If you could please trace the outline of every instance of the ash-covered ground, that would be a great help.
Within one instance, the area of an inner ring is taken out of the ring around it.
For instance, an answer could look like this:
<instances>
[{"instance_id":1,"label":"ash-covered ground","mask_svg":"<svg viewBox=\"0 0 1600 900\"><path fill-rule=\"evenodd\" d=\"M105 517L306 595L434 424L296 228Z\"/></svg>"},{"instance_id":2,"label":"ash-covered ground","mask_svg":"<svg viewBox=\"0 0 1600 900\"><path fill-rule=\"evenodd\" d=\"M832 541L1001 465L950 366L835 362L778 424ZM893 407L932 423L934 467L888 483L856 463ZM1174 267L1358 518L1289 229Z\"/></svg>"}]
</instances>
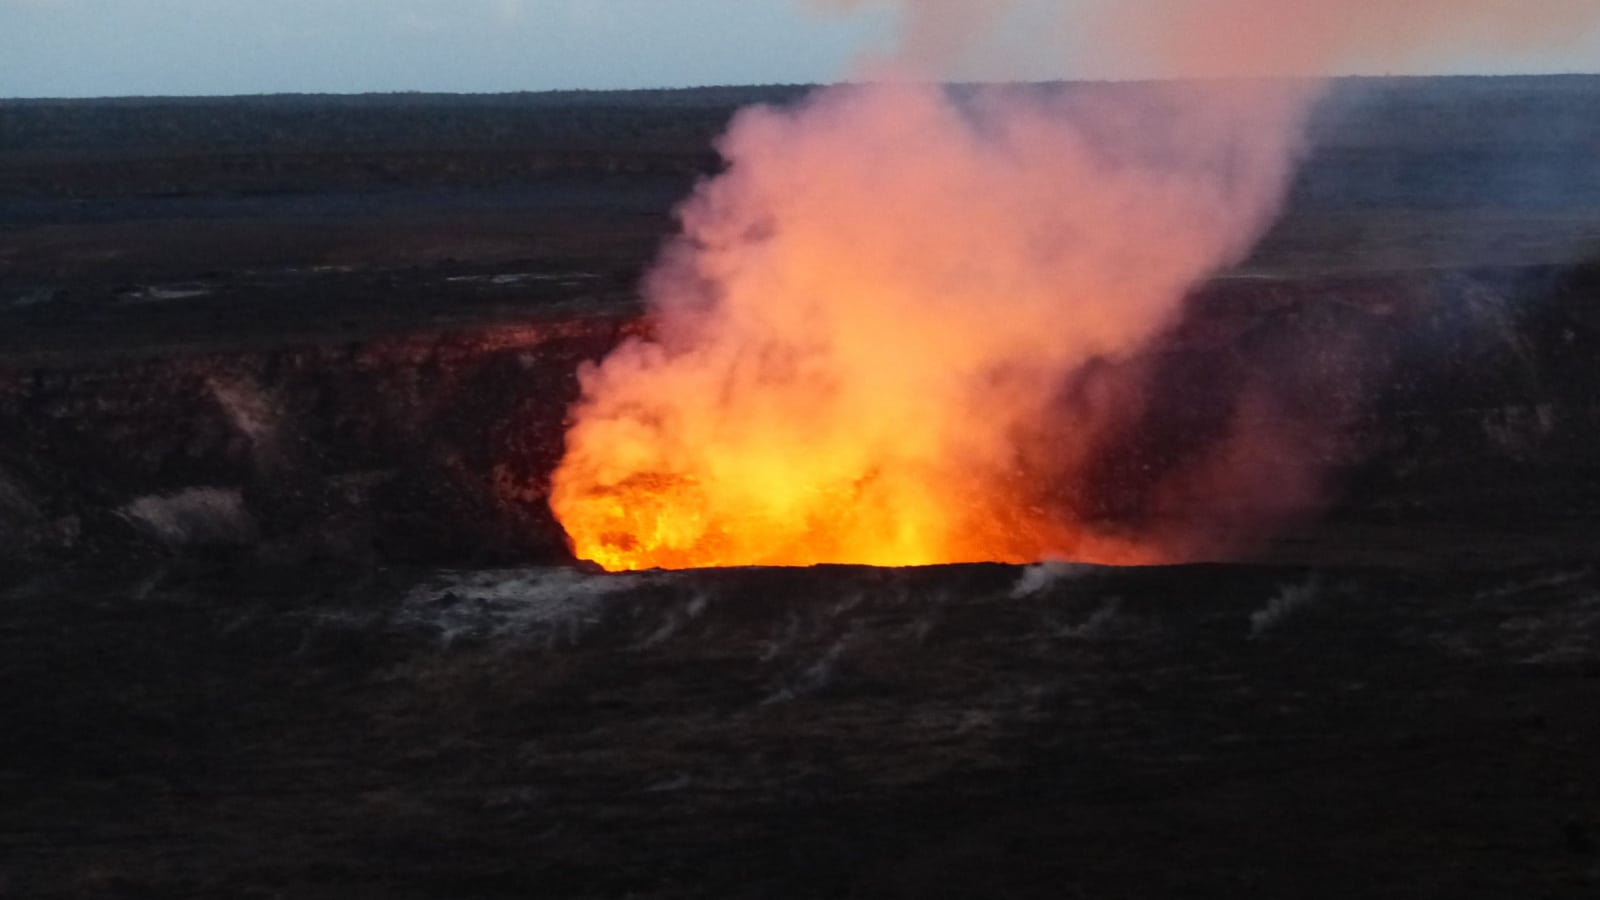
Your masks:
<instances>
[{"instance_id":1,"label":"ash-covered ground","mask_svg":"<svg viewBox=\"0 0 1600 900\"><path fill-rule=\"evenodd\" d=\"M1600 481L1596 467L1600 270L1600 79L1348 81L1324 105L1288 214L1249 262L1195 292L1184 316L1139 365L1164 401L1106 463L1101 488L1077 512L1109 529L1142 528L1153 479L1235 412L1228 397L1270 379L1283 425L1319 448L1327 483L1274 537L1213 565L1121 570L1069 566L729 571L605 576L574 564L544 502L579 364L643 329L635 285L694 179L717 166L709 142L740 103L793 98L797 89L566 95L0 103L0 897L1592 896L1600 887ZM1225 528L1239 513L1221 501L1182 512Z\"/></svg>"}]
</instances>

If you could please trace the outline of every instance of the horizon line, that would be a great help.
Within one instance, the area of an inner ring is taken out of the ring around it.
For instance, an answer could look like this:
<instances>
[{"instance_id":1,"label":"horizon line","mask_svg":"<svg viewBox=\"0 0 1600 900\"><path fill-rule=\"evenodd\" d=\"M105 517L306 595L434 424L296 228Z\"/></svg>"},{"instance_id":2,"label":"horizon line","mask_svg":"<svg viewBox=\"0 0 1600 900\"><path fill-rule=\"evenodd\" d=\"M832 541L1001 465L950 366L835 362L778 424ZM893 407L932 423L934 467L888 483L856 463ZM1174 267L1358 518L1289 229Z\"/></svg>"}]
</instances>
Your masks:
<instances>
[{"instance_id":1,"label":"horizon line","mask_svg":"<svg viewBox=\"0 0 1600 900\"><path fill-rule=\"evenodd\" d=\"M1326 76L1308 75L1153 77L1127 78L1080 78L996 80L957 80L945 81L909 79L901 81L763 82L617 87L569 87L466 91L456 91L409 88L362 91L267 91L246 93L29 95L0 96L0 102L67 102L260 99L277 98L377 98L428 97L483 98L591 94L658 94L726 90L765 90L784 89L811 90L850 85L861 86L890 83L936 84L956 88L1011 86L1096 85L1130 85L1203 82L1408 81L1463 79L1600 78L1600 72L1554 71L1532 72L1352 73Z\"/></svg>"}]
</instances>

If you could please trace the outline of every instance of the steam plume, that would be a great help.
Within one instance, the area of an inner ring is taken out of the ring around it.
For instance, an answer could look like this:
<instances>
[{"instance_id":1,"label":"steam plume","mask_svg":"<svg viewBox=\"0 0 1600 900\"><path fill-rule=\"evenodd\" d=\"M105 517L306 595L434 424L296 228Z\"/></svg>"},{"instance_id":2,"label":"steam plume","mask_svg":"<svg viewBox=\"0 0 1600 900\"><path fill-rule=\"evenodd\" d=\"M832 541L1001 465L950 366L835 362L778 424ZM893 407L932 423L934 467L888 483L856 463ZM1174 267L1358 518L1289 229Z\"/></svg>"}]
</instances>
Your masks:
<instances>
[{"instance_id":1,"label":"steam plume","mask_svg":"<svg viewBox=\"0 0 1600 900\"><path fill-rule=\"evenodd\" d=\"M1081 512L1111 441L1140 403L1139 390L1087 377L1097 366L1126 364L1172 323L1192 285L1242 258L1274 219L1299 154L1305 116L1318 91L1314 82L1183 83L1078 89L982 88L959 93L903 79L825 89L792 109L756 108L741 112L720 144L727 172L701 185L679 212L683 226L645 285L656 338L627 342L600 365L587 367L551 502L580 555L612 568L836 562L903 564L1066 557L1115 562L1170 560L1205 544L1191 536L1107 528ZM1356 53L1404 53L1436 39L1535 41L1557 33L1556 22L1532 26L1512 2L1300 4L1283 0L1199 0L1095 5L1073 20L1112 45L1201 74L1256 74L1290 62L1330 67ZM914 78L935 75L984 42L1022 5L991 0L901 0L905 40L883 70ZM1269 458L1283 491L1304 500L1306 451L1252 414L1260 398L1240 398L1232 433L1177 473L1165 496L1232 490ZM1598 3L1554 3L1566 26L1596 17Z\"/></svg>"},{"instance_id":2,"label":"steam plume","mask_svg":"<svg viewBox=\"0 0 1600 900\"><path fill-rule=\"evenodd\" d=\"M1421 56L1447 60L1456 54L1474 52L1494 56L1581 46L1600 21L1600 0L1425 0L929 0L812 0L823 9L844 10L886 5L895 9L902 23L898 44L889 58L889 68L926 77L952 76L963 61L986 54L992 61L1015 49L1001 41L1002 23L1024 17L1058 53L1068 46L1094 64L1174 78L1221 77L1323 77L1344 73L1353 66L1381 70L1403 68Z\"/></svg>"}]
</instances>

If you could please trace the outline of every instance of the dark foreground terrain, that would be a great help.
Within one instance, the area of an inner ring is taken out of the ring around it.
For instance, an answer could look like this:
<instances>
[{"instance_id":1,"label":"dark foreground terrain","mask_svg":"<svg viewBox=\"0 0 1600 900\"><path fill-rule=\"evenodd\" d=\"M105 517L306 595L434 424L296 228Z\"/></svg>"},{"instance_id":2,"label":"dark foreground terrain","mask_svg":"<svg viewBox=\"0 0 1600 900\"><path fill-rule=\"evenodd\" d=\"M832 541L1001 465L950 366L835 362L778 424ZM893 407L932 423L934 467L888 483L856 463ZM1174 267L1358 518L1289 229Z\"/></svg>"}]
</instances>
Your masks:
<instances>
[{"instance_id":1,"label":"dark foreground terrain","mask_svg":"<svg viewBox=\"0 0 1600 900\"><path fill-rule=\"evenodd\" d=\"M978 567L913 571L763 570L605 577L554 569L244 575L153 567L112 578L42 574L7 591L0 690L9 726L0 738L3 859L16 897L950 897L995 896L1591 897L1599 886L1600 578L1587 562L1483 572L1224 567L1135 571Z\"/></svg>"},{"instance_id":2,"label":"dark foreground terrain","mask_svg":"<svg viewBox=\"0 0 1600 900\"><path fill-rule=\"evenodd\" d=\"M1600 78L1348 81L1327 101L1289 211L1252 260L1205 286L1148 356L1111 370L1157 399L1104 454L1103 479L1077 512L1109 531L1154 527L1143 506L1168 471L1261 396L1272 432L1322 460L1323 482L1272 536L1212 564L1128 571L1078 567L764 570L601 576L574 564L544 501L579 363L647 329L634 287L694 179L717 169L710 141L739 104L798 97L798 88L518 96L0 102L0 897L1594 897L1600 881L1600 252ZM1274 495L1263 490L1161 512L1220 529Z\"/></svg>"}]
</instances>

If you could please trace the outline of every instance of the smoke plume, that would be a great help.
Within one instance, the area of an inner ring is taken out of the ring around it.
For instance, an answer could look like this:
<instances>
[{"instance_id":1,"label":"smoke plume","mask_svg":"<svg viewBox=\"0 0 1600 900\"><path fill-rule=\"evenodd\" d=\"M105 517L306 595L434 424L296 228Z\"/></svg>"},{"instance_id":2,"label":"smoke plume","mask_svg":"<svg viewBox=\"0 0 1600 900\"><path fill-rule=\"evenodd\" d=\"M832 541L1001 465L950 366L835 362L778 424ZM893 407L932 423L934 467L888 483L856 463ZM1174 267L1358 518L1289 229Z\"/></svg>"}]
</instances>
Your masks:
<instances>
[{"instance_id":1,"label":"smoke plume","mask_svg":"<svg viewBox=\"0 0 1600 900\"><path fill-rule=\"evenodd\" d=\"M1581 47L1600 22L1600 0L1418 0L955 0L811 0L822 9L840 11L889 5L901 22L897 45L886 59L871 59L867 70L894 71L928 78L958 76L966 64L979 60L986 71L1004 70L1004 61L1016 62L1017 36L1025 30L1032 38L1027 48L1060 57L1069 52L1093 68L1172 78L1256 78L1297 76L1317 79L1360 69L1371 72L1403 69L1415 61L1447 61L1462 54L1505 56Z\"/></svg>"},{"instance_id":2,"label":"smoke plume","mask_svg":"<svg viewBox=\"0 0 1600 900\"><path fill-rule=\"evenodd\" d=\"M980 0L901 0L902 45L871 68L885 79L824 89L791 109L757 107L740 113L719 145L727 171L701 185L680 210L682 229L644 285L655 336L625 343L600 365L584 367L564 461L553 478L552 505L580 556L614 569L835 562L896 565L985 560L1027 562L1050 558L1143 563L1227 551L1219 542L1168 528L1127 529L1089 514L1131 423L1148 421L1148 385L1136 360L1175 319L1193 285L1243 258L1274 219L1301 153L1305 118L1320 89L1315 81L1183 82L1079 88L1008 86L946 90L931 80L987 45L1025 4ZM1059 27L1083 29L1094 43L1200 74L1252 75L1311 64L1325 71L1358 54L1399 54L1448 42L1543 41L1595 16L1597 3L1557 2L1537 26L1511 2L1293 3L1280 0L1060 5ZM1142 494L1155 507L1244 491L1264 507L1301 505L1314 495L1313 450L1260 413L1271 396L1238 396L1225 431Z\"/></svg>"}]
</instances>

